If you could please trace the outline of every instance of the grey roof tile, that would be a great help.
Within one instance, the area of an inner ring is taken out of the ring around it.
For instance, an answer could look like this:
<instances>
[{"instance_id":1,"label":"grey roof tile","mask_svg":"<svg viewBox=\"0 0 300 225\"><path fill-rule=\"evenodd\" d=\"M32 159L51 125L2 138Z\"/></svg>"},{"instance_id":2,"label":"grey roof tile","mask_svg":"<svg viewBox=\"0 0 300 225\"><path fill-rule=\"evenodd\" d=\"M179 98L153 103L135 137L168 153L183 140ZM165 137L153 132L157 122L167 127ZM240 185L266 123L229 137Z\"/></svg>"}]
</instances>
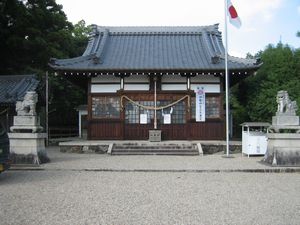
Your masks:
<instances>
[{"instance_id":1,"label":"grey roof tile","mask_svg":"<svg viewBox=\"0 0 300 225\"><path fill-rule=\"evenodd\" d=\"M17 100L22 100L27 91L32 91L36 90L39 83L39 81L37 80L35 75L0 75L0 104L14 104Z\"/></svg>"},{"instance_id":2,"label":"grey roof tile","mask_svg":"<svg viewBox=\"0 0 300 225\"><path fill-rule=\"evenodd\" d=\"M144 71L149 70L195 70L199 71L210 70L224 70L224 48L221 35L218 29L218 24L209 26L191 27L104 27L94 26L94 30L91 35L91 38L83 55L79 57L71 59L51 59L49 65L56 70L74 71L78 70L83 71L103 71L140 70ZM229 57L229 69L241 70L252 69L256 69L259 67L254 60ZM219 60L213 61L212 57L219 57Z\"/></svg>"}]
</instances>

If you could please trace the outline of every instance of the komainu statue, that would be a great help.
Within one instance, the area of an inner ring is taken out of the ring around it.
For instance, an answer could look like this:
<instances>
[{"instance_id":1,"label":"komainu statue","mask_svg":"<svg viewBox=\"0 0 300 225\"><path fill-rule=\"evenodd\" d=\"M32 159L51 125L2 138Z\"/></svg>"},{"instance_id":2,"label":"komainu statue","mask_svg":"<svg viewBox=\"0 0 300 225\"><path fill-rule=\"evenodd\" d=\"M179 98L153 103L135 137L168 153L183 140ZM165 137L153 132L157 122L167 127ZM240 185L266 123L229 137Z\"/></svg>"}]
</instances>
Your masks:
<instances>
[{"instance_id":1,"label":"komainu statue","mask_svg":"<svg viewBox=\"0 0 300 225\"><path fill-rule=\"evenodd\" d=\"M16 111L18 116L35 116L36 114L36 104L38 100L38 96L36 92L32 91L30 91L25 94L24 99L23 101L17 101L16 104Z\"/></svg>"},{"instance_id":2,"label":"komainu statue","mask_svg":"<svg viewBox=\"0 0 300 225\"><path fill-rule=\"evenodd\" d=\"M288 92L286 91L280 90L282 91L278 91L276 101L278 105L277 114L283 114L296 115L296 112L298 108L297 105L296 101L291 101L289 98Z\"/></svg>"}]
</instances>

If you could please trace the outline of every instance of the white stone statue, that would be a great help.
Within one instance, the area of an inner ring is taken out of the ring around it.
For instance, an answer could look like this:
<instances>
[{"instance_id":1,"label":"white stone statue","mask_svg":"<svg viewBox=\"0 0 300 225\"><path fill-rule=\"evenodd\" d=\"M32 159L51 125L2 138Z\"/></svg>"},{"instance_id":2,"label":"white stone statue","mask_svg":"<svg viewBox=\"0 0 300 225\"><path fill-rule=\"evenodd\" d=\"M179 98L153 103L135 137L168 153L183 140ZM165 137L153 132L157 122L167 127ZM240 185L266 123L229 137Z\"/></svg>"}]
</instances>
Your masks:
<instances>
[{"instance_id":1,"label":"white stone statue","mask_svg":"<svg viewBox=\"0 0 300 225\"><path fill-rule=\"evenodd\" d=\"M16 104L16 111L18 116L36 116L36 104L38 100L38 96L36 92L32 91L30 91L25 94L24 99L23 101L17 101Z\"/></svg>"},{"instance_id":2,"label":"white stone statue","mask_svg":"<svg viewBox=\"0 0 300 225\"><path fill-rule=\"evenodd\" d=\"M278 91L276 101L278 104L277 114L281 114L296 115L296 112L298 108L297 105L296 101L291 101L289 98L288 92L286 91L280 90L282 91Z\"/></svg>"}]
</instances>

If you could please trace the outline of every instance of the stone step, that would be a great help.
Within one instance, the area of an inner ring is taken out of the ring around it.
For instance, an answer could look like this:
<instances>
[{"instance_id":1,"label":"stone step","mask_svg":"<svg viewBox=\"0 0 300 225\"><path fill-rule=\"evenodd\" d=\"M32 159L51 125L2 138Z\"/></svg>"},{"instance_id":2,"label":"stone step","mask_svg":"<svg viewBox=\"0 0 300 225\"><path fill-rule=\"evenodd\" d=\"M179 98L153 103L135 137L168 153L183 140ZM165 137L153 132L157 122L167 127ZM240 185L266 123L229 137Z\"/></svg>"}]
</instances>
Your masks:
<instances>
[{"instance_id":1,"label":"stone step","mask_svg":"<svg viewBox=\"0 0 300 225\"><path fill-rule=\"evenodd\" d=\"M199 155L199 153L198 151L180 150L181 151L168 150L150 151L141 151L143 150L137 151L117 151L113 150L112 153L112 155Z\"/></svg>"},{"instance_id":2,"label":"stone step","mask_svg":"<svg viewBox=\"0 0 300 225\"><path fill-rule=\"evenodd\" d=\"M197 148L198 147L191 144L116 144L115 146L114 144L111 154L114 155L199 155L199 153Z\"/></svg>"},{"instance_id":3,"label":"stone step","mask_svg":"<svg viewBox=\"0 0 300 225\"><path fill-rule=\"evenodd\" d=\"M174 149L178 149L178 150L182 149L186 149L193 150L196 148L192 146L114 146L114 149L126 150L129 149L135 149L140 150L138 149L148 150L165 149L170 149L170 150Z\"/></svg>"}]
</instances>

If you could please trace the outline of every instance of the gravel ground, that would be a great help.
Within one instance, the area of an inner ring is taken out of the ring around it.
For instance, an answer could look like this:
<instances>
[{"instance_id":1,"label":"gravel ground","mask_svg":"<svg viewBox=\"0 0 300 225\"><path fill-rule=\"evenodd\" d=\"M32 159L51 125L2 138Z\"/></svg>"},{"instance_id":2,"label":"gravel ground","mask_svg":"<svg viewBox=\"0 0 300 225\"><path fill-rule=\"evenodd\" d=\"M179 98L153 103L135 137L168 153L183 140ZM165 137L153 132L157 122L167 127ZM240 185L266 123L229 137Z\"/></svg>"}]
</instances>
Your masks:
<instances>
[{"instance_id":1,"label":"gravel ground","mask_svg":"<svg viewBox=\"0 0 300 225\"><path fill-rule=\"evenodd\" d=\"M116 225L169 224L218 224L246 224L298 225L300 220L300 178L299 173L198 173L184 172L180 173L148 172L107 172L56 170L49 170L39 171L6 171L0 175L0 225L40 225L44 224L63 225L112 224Z\"/></svg>"}]
</instances>

